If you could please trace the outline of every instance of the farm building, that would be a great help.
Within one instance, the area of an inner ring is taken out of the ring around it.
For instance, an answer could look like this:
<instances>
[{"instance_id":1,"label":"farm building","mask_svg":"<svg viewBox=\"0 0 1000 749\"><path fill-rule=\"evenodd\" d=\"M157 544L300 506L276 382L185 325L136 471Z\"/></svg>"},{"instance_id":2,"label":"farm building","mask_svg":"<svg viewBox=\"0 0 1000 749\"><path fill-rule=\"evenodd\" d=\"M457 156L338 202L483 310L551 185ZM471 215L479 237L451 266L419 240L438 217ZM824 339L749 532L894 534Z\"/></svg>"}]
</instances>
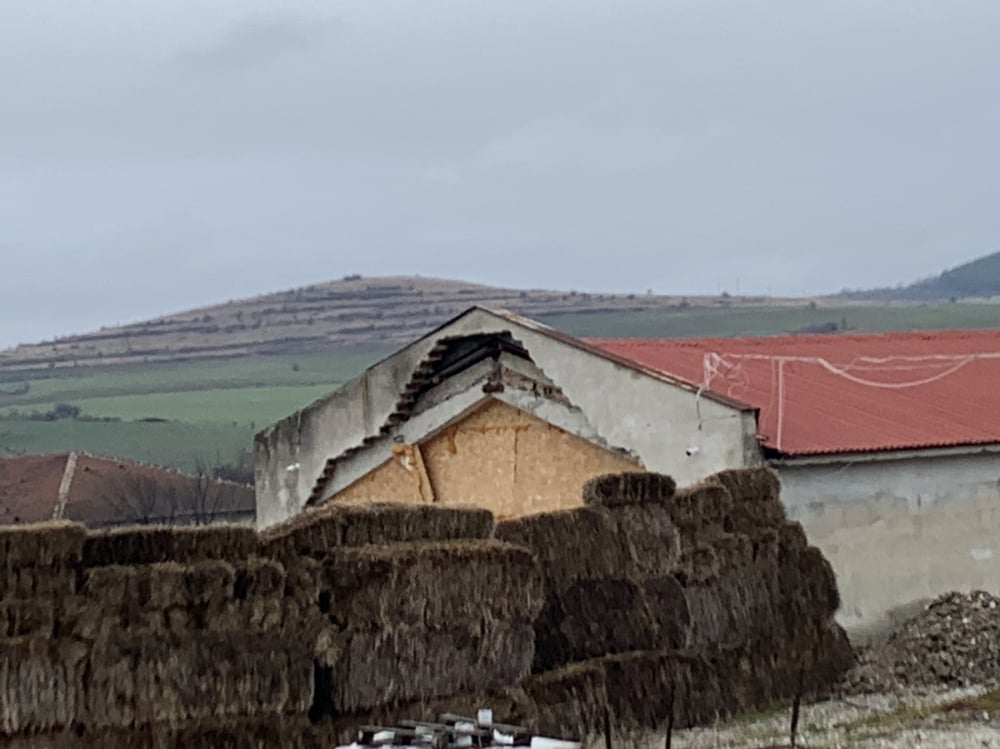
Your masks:
<instances>
[{"instance_id":1,"label":"farm building","mask_svg":"<svg viewBox=\"0 0 1000 749\"><path fill-rule=\"evenodd\" d=\"M252 524L254 516L254 495L251 487L201 476L192 476L157 466L146 465L122 459L99 457L72 452L52 455L31 455L0 459L0 525L35 523L54 519L75 521L94 528L133 524L164 523L175 525L188 525L219 521Z\"/></svg>"},{"instance_id":2,"label":"farm building","mask_svg":"<svg viewBox=\"0 0 1000 749\"><path fill-rule=\"evenodd\" d=\"M946 590L987 587L1000 576L1000 557L991 546L1000 528L1000 350L1000 331L683 340L579 340L513 314L474 308L374 366L336 392L263 431L254 443L258 527L268 527L319 503L383 500L483 505L504 519L579 505L581 484L599 474L640 470L667 473L686 485L722 469L767 463L779 471L786 506L835 566L843 595L841 622L856 629L882 623L895 609Z\"/></svg>"}]
</instances>

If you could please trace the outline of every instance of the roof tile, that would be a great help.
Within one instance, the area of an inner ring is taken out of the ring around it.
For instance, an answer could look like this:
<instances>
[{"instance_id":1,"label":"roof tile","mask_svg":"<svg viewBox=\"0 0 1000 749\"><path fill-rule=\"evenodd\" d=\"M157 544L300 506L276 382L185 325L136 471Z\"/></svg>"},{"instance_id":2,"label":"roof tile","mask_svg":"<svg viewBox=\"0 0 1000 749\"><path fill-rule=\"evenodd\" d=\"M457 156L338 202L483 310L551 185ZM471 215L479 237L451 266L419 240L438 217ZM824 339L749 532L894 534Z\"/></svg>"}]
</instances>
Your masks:
<instances>
[{"instance_id":1,"label":"roof tile","mask_svg":"<svg viewBox=\"0 0 1000 749\"><path fill-rule=\"evenodd\" d=\"M587 341L614 354L759 408L758 432L764 446L791 456L1000 443L1000 330L985 331L943 331L861 335L834 334L725 339L721 338L672 340L602 339Z\"/></svg>"}]
</instances>

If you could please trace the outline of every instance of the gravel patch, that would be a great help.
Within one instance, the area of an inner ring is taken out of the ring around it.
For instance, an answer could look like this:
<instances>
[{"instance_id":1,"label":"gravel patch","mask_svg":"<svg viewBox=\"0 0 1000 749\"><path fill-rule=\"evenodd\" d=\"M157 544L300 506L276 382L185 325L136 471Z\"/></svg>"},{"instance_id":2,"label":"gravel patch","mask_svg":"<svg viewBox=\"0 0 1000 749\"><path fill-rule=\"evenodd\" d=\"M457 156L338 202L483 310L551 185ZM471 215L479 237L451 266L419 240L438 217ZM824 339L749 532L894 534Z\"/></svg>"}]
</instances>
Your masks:
<instances>
[{"instance_id":1,"label":"gravel patch","mask_svg":"<svg viewBox=\"0 0 1000 749\"><path fill-rule=\"evenodd\" d=\"M985 687L916 694L870 694L848 699L826 701L802 707L797 744L802 749L908 749L912 747L951 749L1000 748L1000 710L995 716L978 709L964 708L989 691ZM779 710L767 714L741 717L717 726L678 731L673 734L672 749L763 749L777 746L788 747L790 710ZM665 736L660 734L618 739L613 745L624 749L663 749Z\"/></svg>"},{"instance_id":2,"label":"gravel patch","mask_svg":"<svg viewBox=\"0 0 1000 749\"><path fill-rule=\"evenodd\" d=\"M890 634L884 642L873 643L859 652L859 665L848 674L843 683L844 692L850 694L881 692L924 687L949 688L1000 683L1000 599L983 591L968 593L949 593L941 596Z\"/></svg>"}]
</instances>

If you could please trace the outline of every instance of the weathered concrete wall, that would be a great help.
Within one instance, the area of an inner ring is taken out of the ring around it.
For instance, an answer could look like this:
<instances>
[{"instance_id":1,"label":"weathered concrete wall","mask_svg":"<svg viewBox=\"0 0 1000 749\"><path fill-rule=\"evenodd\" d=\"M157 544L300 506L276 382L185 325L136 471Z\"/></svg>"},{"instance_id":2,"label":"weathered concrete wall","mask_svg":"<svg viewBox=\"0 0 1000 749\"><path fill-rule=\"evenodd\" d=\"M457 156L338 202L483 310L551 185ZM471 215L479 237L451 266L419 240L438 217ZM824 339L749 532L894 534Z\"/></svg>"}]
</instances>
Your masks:
<instances>
[{"instance_id":1,"label":"weathered concrete wall","mask_svg":"<svg viewBox=\"0 0 1000 749\"><path fill-rule=\"evenodd\" d=\"M583 483L598 475L643 470L638 463L566 432L534 416L498 400L491 400L419 446L399 446L391 459L335 496L333 502L388 501L484 506L502 519L581 506Z\"/></svg>"},{"instance_id":2,"label":"weathered concrete wall","mask_svg":"<svg viewBox=\"0 0 1000 749\"><path fill-rule=\"evenodd\" d=\"M997 591L1000 570L1000 453L983 452L975 454L940 454L935 457L878 460L863 463L792 466L781 466L782 494L790 516L802 522L812 542L821 549L836 570L843 601L838 620L859 638L878 631L918 603L950 590L967 591L979 588Z\"/></svg>"},{"instance_id":3,"label":"weathered concrete wall","mask_svg":"<svg viewBox=\"0 0 1000 749\"><path fill-rule=\"evenodd\" d=\"M474 310L440 332L442 336L509 331L526 347L535 363L565 394L609 444L633 449L647 470L671 474L681 483L692 483L716 471L753 464L757 456L754 415L706 398L697 399L695 393L547 335L544 329L524 326L482 310ZM322 399L259 434L255 442L255 469L258 527L265 528L299 513L327 459L361 443L363 438L374 433L391 411L416 366L435 345L436 337L428 337L395 354L327 398Z\"/></svg>"}]
</instances>

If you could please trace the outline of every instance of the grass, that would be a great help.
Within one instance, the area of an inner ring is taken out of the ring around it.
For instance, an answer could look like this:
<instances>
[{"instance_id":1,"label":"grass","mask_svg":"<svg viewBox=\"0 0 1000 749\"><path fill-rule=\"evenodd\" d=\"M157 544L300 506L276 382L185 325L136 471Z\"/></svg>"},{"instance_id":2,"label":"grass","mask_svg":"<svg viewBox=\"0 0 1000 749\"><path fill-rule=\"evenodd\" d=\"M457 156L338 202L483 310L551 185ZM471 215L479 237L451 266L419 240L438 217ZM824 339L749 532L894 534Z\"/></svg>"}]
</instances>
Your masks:
<instances>
[{"instance_id":1,"label":"grass","mask_svg":"<svg viewBox=\"0 0 1000 749\"><path fill-rule=\"evenodd\" d=\"M798 332L809 326L846 323L848 331L867 332L882 332L925 329L968 329L1000 327L1000 305L987 303L956 303L952 304L873 306L818 306L814 309L807 305L799 307L703 308L615 311L597 314L563 314L540 317L541 322L579 337L630 337L643 338L777 335Z\"/></svg>"},{"instance_id":2,"label":"grass","mask_svg":"<svg viewBox=\"0 0 1000 749\"><path fill-rule=\"evenodd\" d=\"M291 386L335 385L346 381L389 352L384 346L344 347L333 351L293 356L271 357L254 356L241 359L161 362L154 363L11 372L0 372L0 407L21 407L54 402L71 402L85 398L236 388ZM28 384L28 392L23 394L13 393Z\"/></svg>"},{"instance_id":3,"label":"grass","mask_svg":"<svg viewBox=\"0 0 1000 749\"><path fill-rule=\"evenodd\" d=\"M251 447L253 433L333 390L394 349L374 344L283 356L255 356L226 360L182 361L0 373L0 454L60 452L75 449L106 455L118 455L190 470L197 459L226 463ZM869 332L916 329L985 328L1000 326L1000 304L971 303L877 306L798 306L666 309L557 314L539 318L543 323L580 337L682 337L784 334L809 326L846 323L848 329ZM49 411L56 403L73 403L88 415L120 418L116 423L73 421L44 422L5 418L15 409L21 413ZM137 421L149 417L167 419L168 424Z\"/></svg>"},{"instance_id":4,"label":"grass","mask_svg":"<svg viewBox=\"0 0 1000 749\"><path fill-rule=\"evenodd\" d=\"M154 423L132 422L111 423L76 421L40 422L0 420L0 452L35 454L57 453L80 450L99 455L121 457L194 471L199 458L213 465L237 461L242 452L251 449L253 432L249 425L214 423L193 424L181 422Z\"/></svg>"},{"instance_id":5,"label":"grass","mask_svg":"<svg viewBox=\"0 0 1000 749\"><path fill-rule=\"evenodd\" d=\"M227 361L168 362L145 365L122 365L6 374L6 382L0 383L0 455L63 452L76 449L96 454L125 457L193 471L198 459L214 464L234 461L252 446L253 433L330 392L388 352L384 347L368 346L290 357L252 357ZM65 420L51 422L6 418L15 410L23 414L33 411L46 412L59 402L76 404L88 416L118 418L120 422ZM148 418L167 419L167 423L139 421ZM14 395L26 385L28 392Z\"/></svg>"},{"instance_id":6,"label":"grass","mask_svg":"<svg viewBox=\"0 0 1000 749\"><path fill-rule=\"evenodd\" d=\"M158 418L194 423L214 422L240 424L252 427L265 426L284 417L333 390L336 386L324 384L309 386L266 386L246 388L226 388L72 399L72 403L80 407L85 415L113 417L125 421ZM55 405L54 401L35 404L30 407L44 413ZM12 409L0 409L0 418L10 415Z\"/></svg>"}]
</instances>

